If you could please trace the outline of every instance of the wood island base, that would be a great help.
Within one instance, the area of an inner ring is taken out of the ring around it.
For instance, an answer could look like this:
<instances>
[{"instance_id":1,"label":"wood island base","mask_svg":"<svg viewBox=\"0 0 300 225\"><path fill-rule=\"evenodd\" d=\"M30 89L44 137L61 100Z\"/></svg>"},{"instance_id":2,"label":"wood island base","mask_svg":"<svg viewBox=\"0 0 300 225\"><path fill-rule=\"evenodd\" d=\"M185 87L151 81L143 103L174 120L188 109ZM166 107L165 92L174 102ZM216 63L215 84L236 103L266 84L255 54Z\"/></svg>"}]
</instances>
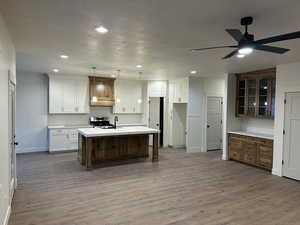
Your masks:
<instances>
[{"instance_id":1,"label":"wood island base","mask_svg":"<svg viewBox=\"0 0 300 225\"><path fill-rule=\"evenodd\" d=\"M87 169L91 169L95 166L99 166L105 162L117 161L149 157L149 135L153 135L153 146L152 161L155 162L159 160L158 155L158 132L153 134L142 134L126 135L110 136L90 137L86 137L80 134L78 140L78 159L81 165L85 166Z\"/></svg>"}]
</instances>

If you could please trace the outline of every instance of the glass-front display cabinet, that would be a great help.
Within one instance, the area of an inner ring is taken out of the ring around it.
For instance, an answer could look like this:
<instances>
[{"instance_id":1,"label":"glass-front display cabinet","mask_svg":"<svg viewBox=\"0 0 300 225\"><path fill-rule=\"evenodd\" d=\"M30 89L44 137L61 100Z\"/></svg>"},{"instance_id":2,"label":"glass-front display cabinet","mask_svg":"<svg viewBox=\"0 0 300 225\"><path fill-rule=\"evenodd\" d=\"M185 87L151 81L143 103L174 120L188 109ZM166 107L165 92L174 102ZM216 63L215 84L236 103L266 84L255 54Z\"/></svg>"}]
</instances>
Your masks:
<instances>
[{"instance_id":1,"label":"glass-front display cabinet","mask_svg":"<svg viewBox=\"0 0 300 225\"><path fill-rule=\"evenodd\" d=\"M236 110L236 117L246 117L263 118L274 119L275 109L275 98L276 76L276 72L275 67L271 69L263 70L251 72L236 74L237 80L237 87Z\"/></svg>"}]
</instances>

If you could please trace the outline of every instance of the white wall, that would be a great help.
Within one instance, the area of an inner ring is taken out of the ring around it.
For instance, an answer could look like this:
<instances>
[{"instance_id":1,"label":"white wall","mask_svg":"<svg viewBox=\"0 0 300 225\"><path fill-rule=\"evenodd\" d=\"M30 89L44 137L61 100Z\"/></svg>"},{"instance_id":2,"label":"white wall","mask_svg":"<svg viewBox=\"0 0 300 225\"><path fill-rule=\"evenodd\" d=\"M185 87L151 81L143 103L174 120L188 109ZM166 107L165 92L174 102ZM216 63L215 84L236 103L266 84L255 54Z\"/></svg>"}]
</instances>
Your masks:
<instances>
[{"instance_id":1,"label":"white wall","mask_svg":"<svg viewBox=\"0 0 300 225\"><path fill-rule=\"evenodd\" d=\"M293 64L278 65L276 75L276 85L275 108L275 113L274 136L274 142L273 165L273 174L277 175L282 176L282 170L283 148L283 142L284 138L283 134L284 124L284 104L285 94L288 92L300 92L300 63L291 63Z\"/></svg>"},{"instance_id":2,"label":"white wall","mask_svg":"<svg viewBox=\"0 0 300 225\"><path fill-rule=\"evenodd\" d=\"M48 88L49 84L47 75L35 73L27 73L17 71L17 78L18 83L17 88L17 119L16 117L17 138L19 145L17 149L17 153L31 152L48 151L48 140L47 136L48 132L47 127L49 125L88 125L90 116L103 116L108 117L112 123L115 115L112 112L112 107L90 107L90 114L81 114L77 115L69 114L48 114ZM143 114L118 114L119 124L145 124L146 120ZM144 96L143 95L145 105L147 105L146 94L146 90L143 90Z\"/></svg>"},{"instance_id":3,"label":"white wall","mask_svg":"<svg viewBox=\"0 0 300 225\"><path fill-rule=\"evenodd\" d=\"M241 130L251 132L259 133L272 134L273 136L274 130L274 120L268 119L262 119L248 118L245 118L241 119Z\"/></svg>"},{"instance_id":4,"label":"white wall","mask_svg":"<svg viewBox=\"0 0 300 225\"><path fill-rule=\"evenodd\" d=\"M48 78L45 74L23 72L17 71L17 76L16 101L17 106L16 117L16 134L17 140L19 144L17 147L17 153L27 152L31 152L48 151L47 131L48 99Z\"/></svg>"},{"instance_id":5,"label":"white wall","mask_svg":"<svg viewBox=\"0 0 300 225\"><path fill-rule=\"evenodd\" d=\"M223 97L224 97L225 93L225 78L223 79L205 78L204 80L203 78L204 86L203 84L204 91L206 95L206 96Z\"/></svg>"},{"instance_id":6,"label":"white wall","mask_svg":"<svg viewBox=\"0 0 300 225\"><path fill-rule=\"evenodd\" d=\"M4 22L1 13L0 16L0 104L0 144L0 225L7 223L10 211L9 198L9 182L8 184L9 176L9 150L8 117L8 84L9 80L8 76L8 72L10 69L11 76L11 80L15 83L15 50L8 31Z\"/></svg>"},{"instance_id":7,"label":"white wall","mask_svg":"<svg viewBox=\"0 0 300 225\"><path fill-rule=\"evenodd\" d=\"M204 133L206 129L205 113L204 106L205 108L205 101L204 82L203 78L190 77L189 82L189 97L188 101L187 120L187 152L201 152L205 151L204 146L205 141L204 140L205 135Z\"/></svg>"}]
</instances>

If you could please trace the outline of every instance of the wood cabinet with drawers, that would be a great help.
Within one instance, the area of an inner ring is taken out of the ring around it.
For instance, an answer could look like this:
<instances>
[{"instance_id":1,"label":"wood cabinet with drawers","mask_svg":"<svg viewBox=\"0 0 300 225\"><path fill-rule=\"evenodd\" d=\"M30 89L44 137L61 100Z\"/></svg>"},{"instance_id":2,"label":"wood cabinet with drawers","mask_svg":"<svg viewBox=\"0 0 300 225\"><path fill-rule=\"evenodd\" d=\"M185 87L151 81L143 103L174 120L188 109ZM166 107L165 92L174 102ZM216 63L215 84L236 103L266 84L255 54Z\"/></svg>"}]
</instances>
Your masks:
<instances>
[{"instance_id":1,"label":"wood cabinet with drawers","mask_svg":"<svg viewBox=\"0 0 300 225\"><path fill-rule=\"evenodd\" d=\"M269 170L272 170L273 154L273 140L261 138L247 136L235 134L229 134L229 141L228 139L229 147L229 159L234 160Z\"/></svg>"}]
</instances>

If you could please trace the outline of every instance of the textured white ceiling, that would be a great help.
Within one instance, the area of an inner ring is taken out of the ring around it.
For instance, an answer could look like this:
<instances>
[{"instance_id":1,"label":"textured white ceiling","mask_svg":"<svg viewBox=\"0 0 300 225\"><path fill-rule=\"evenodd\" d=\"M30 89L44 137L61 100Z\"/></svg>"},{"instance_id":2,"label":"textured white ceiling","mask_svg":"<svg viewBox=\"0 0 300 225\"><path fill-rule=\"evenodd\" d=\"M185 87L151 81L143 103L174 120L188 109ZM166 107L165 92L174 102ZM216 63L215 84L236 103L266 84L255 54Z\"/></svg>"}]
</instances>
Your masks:
<instances>
[{"instance_id":1,"label":"textured white ceiling","mask_svg":"<svg viewBox=\"0 0 300 225\"><path fill-rule=\"evenodd\" d=\"M108 74L115 74L117 69L121 69L121 76L137 76L138 72L136 65L141 63L144 78L151 79L162 79L189 75L189 70L197 70L199 76L212 76L226 72L238 72L269 67L282 63L300 61L300 39L273 44L293 49L285 55L278 55L256 51L244 59L233 58L228 60L220 60L225 55L231 51L226 49L213 50L200 53L191 53L188 49L235 43L223 29L228 28L240 28L239 19L244 16L253 16L255 20L249 31L255 34L256 39L300 30L300 0L184 0L38 0L0 0L0 10L4 17L9 28L16 46L17 54L17 69L26 71L43 72L50 72L54 68L59 68L62 74L89 74L92 66L97 66L97 73ZM94 31L97 25L103 25L109 29L108 34L102 35ZM63 60L58 57L62 54L66 54L71 57L67 60Z\"/></svg>"}]
</instances>

